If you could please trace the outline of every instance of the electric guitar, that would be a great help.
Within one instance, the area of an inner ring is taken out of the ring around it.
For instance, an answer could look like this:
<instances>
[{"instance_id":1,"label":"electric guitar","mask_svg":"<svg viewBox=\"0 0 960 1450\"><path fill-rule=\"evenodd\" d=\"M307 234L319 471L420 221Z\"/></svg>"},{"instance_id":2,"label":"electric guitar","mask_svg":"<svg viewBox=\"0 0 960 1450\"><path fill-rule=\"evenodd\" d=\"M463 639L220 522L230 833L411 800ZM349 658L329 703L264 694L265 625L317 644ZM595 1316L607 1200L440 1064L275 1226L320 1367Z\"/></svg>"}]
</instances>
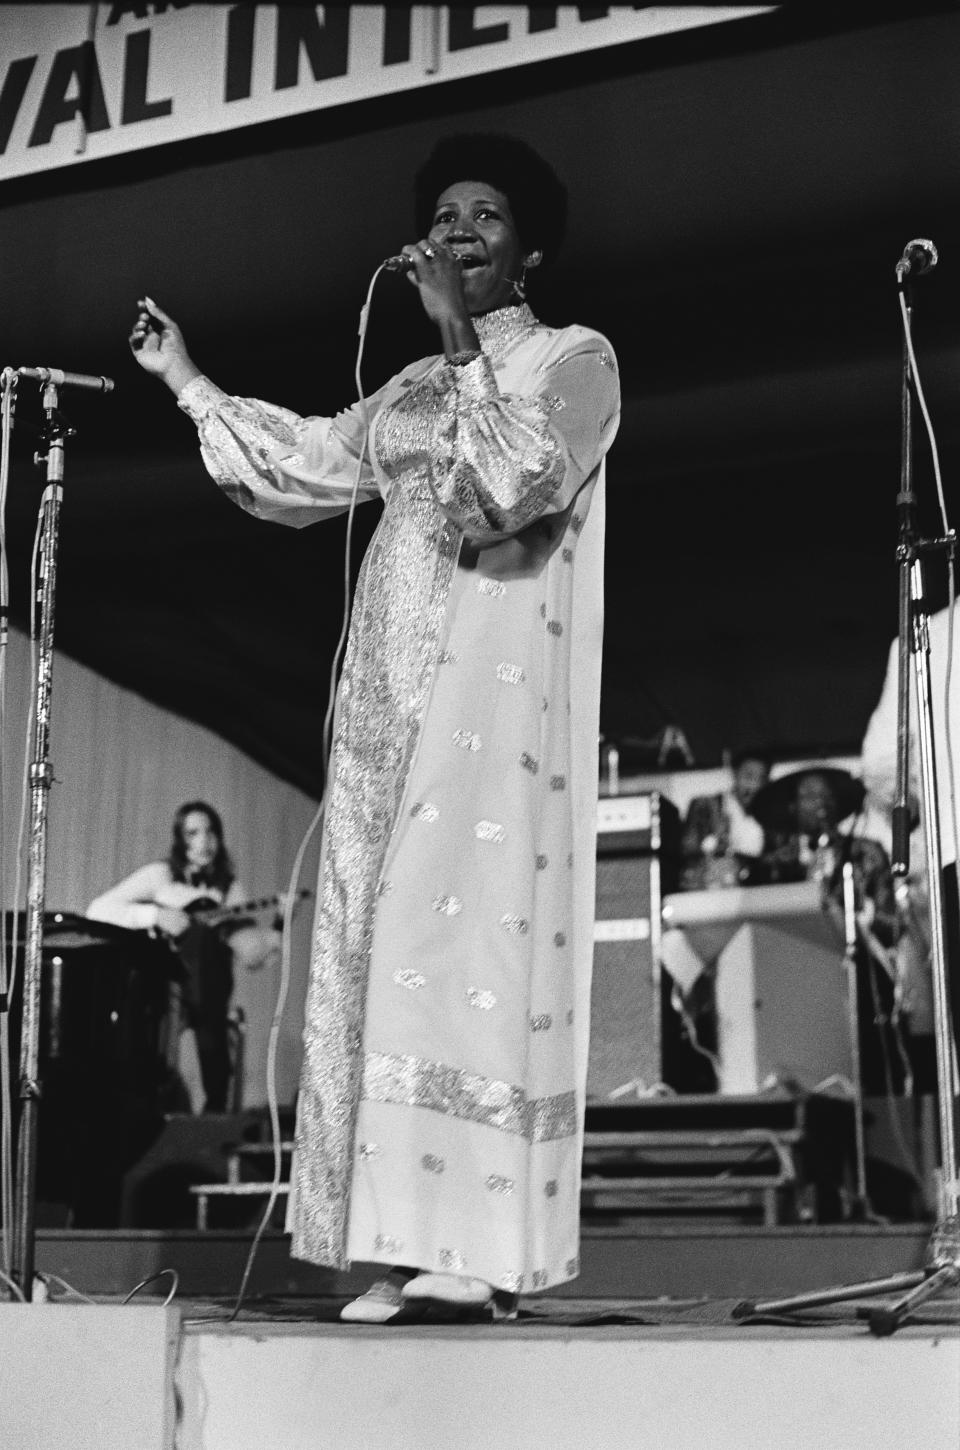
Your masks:
<instances>
[{"instance_id":1,"label":"electric guitar","mask_svg":"<svg viewBox=\"0 0 960 1450\"><path fill-rule=\"evenodd\" d=\"M184 909L193 922L211 928L218 927L232 920L255 915L271 907L279 906L283 898L279 893L228 906L216 903L212 898L204 897L198 898ZM313 895L309 889L303 888L297 892L293 901L297 902Z\"/></svg>"}]
</instances>

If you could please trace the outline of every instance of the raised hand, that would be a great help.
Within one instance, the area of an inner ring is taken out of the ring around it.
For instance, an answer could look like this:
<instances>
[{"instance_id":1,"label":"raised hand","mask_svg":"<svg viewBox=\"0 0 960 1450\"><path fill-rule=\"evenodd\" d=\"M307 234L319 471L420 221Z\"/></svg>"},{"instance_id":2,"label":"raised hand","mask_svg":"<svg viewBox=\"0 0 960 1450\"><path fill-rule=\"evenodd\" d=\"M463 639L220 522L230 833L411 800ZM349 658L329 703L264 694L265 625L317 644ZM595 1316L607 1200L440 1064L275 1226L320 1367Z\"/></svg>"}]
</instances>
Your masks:
<instances>
[{"instance_id":1,"label":"raised hand","mask_svg":"<svg viewBox=\"0 0 960 1450\"><path fill-rule=\"evenodd\" d=\"M128 340L135 359L144 370L161 379L176 393L200 371L190 359L182 333L177 323L147 296L138 300L138 314Z\"/></svg>"}]
</instances>

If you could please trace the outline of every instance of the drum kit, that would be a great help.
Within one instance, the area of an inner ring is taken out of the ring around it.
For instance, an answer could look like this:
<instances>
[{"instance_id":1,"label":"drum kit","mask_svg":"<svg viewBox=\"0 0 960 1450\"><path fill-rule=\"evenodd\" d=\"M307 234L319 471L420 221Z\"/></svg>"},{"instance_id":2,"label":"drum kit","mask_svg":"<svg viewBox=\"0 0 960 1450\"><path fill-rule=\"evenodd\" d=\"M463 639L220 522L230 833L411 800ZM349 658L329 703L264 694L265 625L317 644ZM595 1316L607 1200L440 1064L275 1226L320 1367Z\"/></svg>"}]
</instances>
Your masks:
<instances>
[{"instance_id":1,"label":"drum kit","mask_svg":"<svg viewBox=\"0 0 960 1450\"><path fill-rule=\"evenodd\" d=\"M43 1110L38 1145L38 1198L75 1227L104 1227L116 1222L122 1177L161 1129L165 1113L182 1107L174 1064L178 1019L175 1007L183 967L168 943L142 931L129 930L71 913L52 911L44 914L39 1060L43 1092ZM20 993L14 991L10 1012L12 1072L16 1070L20 1047ZM24 915L7 911L5 920L9 970L12 941L23 942Z\"/></svg>"}]
</instances>

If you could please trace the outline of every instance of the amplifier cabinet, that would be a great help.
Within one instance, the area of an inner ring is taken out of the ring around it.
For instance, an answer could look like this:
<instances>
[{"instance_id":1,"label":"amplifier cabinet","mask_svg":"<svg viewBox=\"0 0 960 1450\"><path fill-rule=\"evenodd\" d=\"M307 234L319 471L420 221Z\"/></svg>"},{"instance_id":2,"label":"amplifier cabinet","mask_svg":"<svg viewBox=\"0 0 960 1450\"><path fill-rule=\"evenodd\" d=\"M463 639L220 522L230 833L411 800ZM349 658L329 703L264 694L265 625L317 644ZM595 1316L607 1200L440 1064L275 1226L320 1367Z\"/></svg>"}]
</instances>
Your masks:
<instances>
[{"instance_id":1,"label":"amplifier cabinet","mask_svg":"<svg viewBox=\"0 0 960 1450\"><path fill-rule=\"evenodd\" d=\"M662 1080L659 943L662 887L662 799L656 792L636 796L604 798L599 802L596 897L590 1043L586 1096L589 1103L610 1100L621 1089L650 1088Z\"/></svg>"},{"instance_id":2,"label":"amplifier cabinet","mask_svg":"<svg viewBox=\"0 0 960 1450\"><path fill-rule=\"evenodd\" d=\"M668 897L662 906L665 928L674 938L682 932L691 951L714 981L720 1093L728 1094L761 1093L775 1083L797 1085L807 1092L831 1077L849 1078L852 1070L847 1003L847 987L842 930L823 909L820 885L811 881L709 891L691 891Z\"/></svg>"}]
</instances>

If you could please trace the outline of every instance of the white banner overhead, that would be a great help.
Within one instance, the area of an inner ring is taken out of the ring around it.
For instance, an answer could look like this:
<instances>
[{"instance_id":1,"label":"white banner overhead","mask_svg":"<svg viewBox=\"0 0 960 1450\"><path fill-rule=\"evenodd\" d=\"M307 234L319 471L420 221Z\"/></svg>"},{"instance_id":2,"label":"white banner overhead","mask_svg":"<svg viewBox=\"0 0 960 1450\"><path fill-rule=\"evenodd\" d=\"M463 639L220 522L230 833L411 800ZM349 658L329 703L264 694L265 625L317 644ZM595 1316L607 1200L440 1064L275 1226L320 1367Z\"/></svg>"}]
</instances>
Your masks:
<instances>
[{"instance_id":1,"label":"white banner overhead","mask_svg":"<svg viewBox=\"0 0 960 1450\"><path fill-rule=\"evenodd\" d=\"M0 180L514 66L755 15L777 6L613 6L217 5L135 4L0 5Z\"/></svg>"}]
</instances>

